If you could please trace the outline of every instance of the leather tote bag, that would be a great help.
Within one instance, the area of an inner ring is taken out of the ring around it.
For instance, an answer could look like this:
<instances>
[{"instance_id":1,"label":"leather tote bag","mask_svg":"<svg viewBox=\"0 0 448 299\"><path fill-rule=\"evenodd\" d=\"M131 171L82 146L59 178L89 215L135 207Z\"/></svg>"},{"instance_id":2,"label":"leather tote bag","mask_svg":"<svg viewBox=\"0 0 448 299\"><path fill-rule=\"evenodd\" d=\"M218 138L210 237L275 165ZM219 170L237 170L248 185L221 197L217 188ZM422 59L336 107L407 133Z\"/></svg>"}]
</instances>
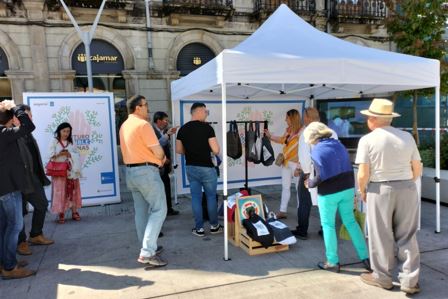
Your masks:
<instances>
[{"instance_id":1,"label":"leather tote bag","mask_svg":"<svg viewBox=\"0 0 448 299\"><path fill-rule=\"evenodd\" d=\"M70 164L67 162L63 162L49 161L47 165L46 166L46 175L54 177L67 177L69 169L70 169Z\"/></svg>"}]
</instances>

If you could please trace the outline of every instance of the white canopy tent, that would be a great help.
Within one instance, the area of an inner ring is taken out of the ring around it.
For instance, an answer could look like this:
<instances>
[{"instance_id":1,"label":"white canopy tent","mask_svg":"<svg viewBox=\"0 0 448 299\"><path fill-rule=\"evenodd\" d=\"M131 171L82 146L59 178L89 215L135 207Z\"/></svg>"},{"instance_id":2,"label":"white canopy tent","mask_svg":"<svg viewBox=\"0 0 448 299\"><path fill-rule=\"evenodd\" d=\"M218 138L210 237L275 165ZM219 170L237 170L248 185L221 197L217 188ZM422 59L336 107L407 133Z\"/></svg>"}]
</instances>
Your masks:
<instances>
[{"instance_id":1,"label":"white canopy tent","mask_svg":"<svg viewBox=\"0 0 448 299\"><path fill-rule=\"evenodd\" d=\"M301 98L318 99L351 98L366 95L379 95L390 92L426 88L435 88L436 102L436 177L440 178L440 64L438 60L429 59L364 47L350 43L318 30L299 17L283 3L263 24L260 28L244 41L232 49L226 49L209 62L185 77L172 82L171 89L173 103L182 99L209 99L218 97L222 99L222 119L226 120L226 105L227 97L242 99L271 100L294 96ZM437 214L436 232L440 232L440 185L436 182ZM226 136L226 126L222 124L223 147L222 156L227 157ZM227 165L223 165L223 193L227 197Z\"/></svg>"}]
</instances>

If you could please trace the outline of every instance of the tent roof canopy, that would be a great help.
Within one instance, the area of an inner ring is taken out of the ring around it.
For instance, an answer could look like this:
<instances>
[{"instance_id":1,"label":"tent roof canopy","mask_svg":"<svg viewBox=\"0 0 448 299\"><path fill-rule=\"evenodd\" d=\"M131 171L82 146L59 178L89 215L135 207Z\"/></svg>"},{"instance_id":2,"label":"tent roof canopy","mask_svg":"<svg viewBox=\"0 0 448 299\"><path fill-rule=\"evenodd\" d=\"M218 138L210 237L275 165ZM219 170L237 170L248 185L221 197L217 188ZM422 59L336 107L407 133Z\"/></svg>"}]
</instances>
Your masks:
<instances>
[{"instance_id":1,"label":"tent roof canopy","mask_svg":"<svg viewBox=\"0 0 448 299\"><path fill-rule=\"evenodd\" d=\"M407 55L360 46L340 39L316 29L298 16L283 3L263 24L259 29L233 49L226 49L206 64L184 77L172 83L172 97L174 101L186 98L213 98L221 96L221 83L227 83L227 97L241 99L269 99L283 97L292 97L321 99L358 97L364 95L383 94L387 92L435 87L440 85L440 62L436 60Z\"/></svg>"}]
</instances>

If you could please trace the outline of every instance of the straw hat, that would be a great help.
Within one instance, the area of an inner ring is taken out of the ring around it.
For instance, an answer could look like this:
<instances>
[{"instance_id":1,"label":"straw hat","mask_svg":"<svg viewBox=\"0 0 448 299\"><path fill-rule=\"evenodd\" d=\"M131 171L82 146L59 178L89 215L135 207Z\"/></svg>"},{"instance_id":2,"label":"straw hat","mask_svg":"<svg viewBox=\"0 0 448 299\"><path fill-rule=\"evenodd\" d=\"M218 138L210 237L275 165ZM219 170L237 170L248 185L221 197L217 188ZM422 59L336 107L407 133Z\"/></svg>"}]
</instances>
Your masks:
<instances>
[{"instance_id":1,"label":"straw hat","mask_svg":"<svg viewBox=\"0 0 448 299\"><path fill-rule=\"evenodd\" d=\"M375 117L383 118L387 118L400 117L401 115L397 113L393 112L393 103L390 101L386 99L374 98L376 99L373 99L371 104L368 110L362 110L360 113L364 115Z\"/></svg>"}]
</instances>

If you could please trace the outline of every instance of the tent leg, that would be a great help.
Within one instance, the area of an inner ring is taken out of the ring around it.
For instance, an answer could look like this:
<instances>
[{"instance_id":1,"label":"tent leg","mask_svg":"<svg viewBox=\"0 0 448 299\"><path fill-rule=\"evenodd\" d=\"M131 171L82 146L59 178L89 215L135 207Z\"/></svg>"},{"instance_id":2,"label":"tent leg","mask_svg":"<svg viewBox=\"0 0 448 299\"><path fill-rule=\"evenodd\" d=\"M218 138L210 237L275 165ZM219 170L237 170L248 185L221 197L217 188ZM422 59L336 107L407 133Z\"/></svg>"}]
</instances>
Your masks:
<instances>
[{"instance_id":1,"label":"tent leg","mask_svg":"<svg viewBox=\"0 0 448 299\"><path fill-rule=\"evenodd\" d=\"M436 156L436 173L435 177L436 197L436 228L435 233L440 233L440 86L436 86L435 91L435 118L436 138L435 142Z\"/></svg>"},{"instance_id":2,"label":"tent leg","mask_svg":"<svg viewBox=\"0 0 448 299\"><path fill-rule=\"evenodd\" d=\"M224 260L226 261L230 260L228 254L228 231L227 208L227 197L228 193L227 186L227 177L228 173L227 160L227 145L226 122L227 118L226 113L226 84L224 81L221 86L222 102L222 118L221 123L223 143L222 148L223 182L223 194L224 198L223 202L224 214Z\"/></svg>"}]
</instances>

